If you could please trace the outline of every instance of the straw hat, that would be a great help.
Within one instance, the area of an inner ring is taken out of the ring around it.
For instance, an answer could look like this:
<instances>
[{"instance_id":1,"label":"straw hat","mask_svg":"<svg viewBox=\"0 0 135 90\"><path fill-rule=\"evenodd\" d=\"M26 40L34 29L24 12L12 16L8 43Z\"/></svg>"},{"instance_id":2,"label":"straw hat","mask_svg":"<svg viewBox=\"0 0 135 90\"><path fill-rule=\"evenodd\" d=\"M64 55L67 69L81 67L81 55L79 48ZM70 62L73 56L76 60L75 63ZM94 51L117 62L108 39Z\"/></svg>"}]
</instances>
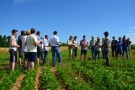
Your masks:
<instances>
[{"instance_id":1,"label":"straw hat","mask_svg":"<svg viewBox=\"0 0 135 90\"><path fill-rule=\"evenodd\" d=\"M26 32L27 35L31 34L31 32L32 31L28 30Z\"/></svg>"}]
</instances>

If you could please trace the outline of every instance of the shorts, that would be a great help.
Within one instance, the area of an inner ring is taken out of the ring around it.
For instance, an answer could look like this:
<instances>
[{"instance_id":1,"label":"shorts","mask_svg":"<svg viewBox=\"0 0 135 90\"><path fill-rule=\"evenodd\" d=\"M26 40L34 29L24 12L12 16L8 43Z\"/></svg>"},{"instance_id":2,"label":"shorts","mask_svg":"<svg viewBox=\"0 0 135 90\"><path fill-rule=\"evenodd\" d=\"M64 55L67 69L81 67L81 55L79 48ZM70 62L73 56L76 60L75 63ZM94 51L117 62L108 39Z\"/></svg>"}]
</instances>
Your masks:
<instances>
[{"instance_id":1,"label":"shorts","mask_svg":"<svg viewBox=\"0 0 135 90\"><path fill-rule=\"evenodd\" d=\"M32 62L36 62L36 58L37 54L36 52L29 52L28 55L28 61Z\"/></svg>"},{"instance_id":2,"label":"shorts","mask_svg":"<svg viewBox=\"0 0 135 90\"><path fill-rule=\"evenodd\" d=\"M24 52L24 60L28 60L28 53L26 52Z\"/></svg>"},{"instance_id":3,"label":"shorts","mask_svg":"<svg viewBox=\"0 0 135 90\"><path fill-rule=\"evenodd\" d=\"M118 56L118 54L122 55L122 49L117 49L116 56Z\"/></svg>"},{"instance_id":4,"label":"shorts","mask_svg":"<svg viewBox=\"0 0 135 90\"><path fill-rule=\"evenodd\" d=\"M17 60L17 51L11 50L10 51L10 62L16 62Z\"/></svg>"},{"instance_id":5,"label":"shorts","mask_svg":"<svg viewBox=\"0 0 135 90\"><path fill-rule=\"evenodd\" d=\"M87 54L87 50L81 50L81 55L84 55L82 54L86 55Z\"/></svg>"},{"instance_id":6,"label":"shorts","mask_svg":"<svg viewBox=\"0 0 135 90\"><path fill-rule=\"evenodd\" d=\"M22 48L18 48L19 54L19 58L22 58L23 56Z\"/></svg>"}]
</instances>

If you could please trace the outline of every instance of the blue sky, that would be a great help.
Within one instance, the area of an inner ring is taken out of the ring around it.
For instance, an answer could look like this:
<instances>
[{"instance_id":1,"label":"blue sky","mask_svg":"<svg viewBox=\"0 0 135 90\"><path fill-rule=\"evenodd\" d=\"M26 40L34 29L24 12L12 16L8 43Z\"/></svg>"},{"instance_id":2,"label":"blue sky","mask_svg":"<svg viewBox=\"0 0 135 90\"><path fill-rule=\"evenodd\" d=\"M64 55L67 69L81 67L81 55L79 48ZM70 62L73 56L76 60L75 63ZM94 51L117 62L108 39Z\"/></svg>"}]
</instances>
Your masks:
<instances>
[{"instance_id":1,"label":"blue sky","mask_svg":"<svg viewBox=\"0 0 135 90\"><path fill-rule=\"evenodd\" d=\"M11 31L12 29L16 29L19 31L19 35L21 30L27 30L33 27L34 29L35 27L36 31L41 31L41 35L43 38L46 34L50 36L50 38L53 34L54 30L58 31L58 35L60 39L61 42L66 42L70 35L74 35L78 36L78 41L80 41L81 40L83 35L86 35L88 42L93 34L96 37L100 36L101 38L104 37L103 32L107 30L110 34L110 38L115 35L117 39L120 36L126 35L126 36L131 38L132 41L135 45L135 0L0 0L0 34L3 35L11 35Z\"/></svg>"}]
</instances>

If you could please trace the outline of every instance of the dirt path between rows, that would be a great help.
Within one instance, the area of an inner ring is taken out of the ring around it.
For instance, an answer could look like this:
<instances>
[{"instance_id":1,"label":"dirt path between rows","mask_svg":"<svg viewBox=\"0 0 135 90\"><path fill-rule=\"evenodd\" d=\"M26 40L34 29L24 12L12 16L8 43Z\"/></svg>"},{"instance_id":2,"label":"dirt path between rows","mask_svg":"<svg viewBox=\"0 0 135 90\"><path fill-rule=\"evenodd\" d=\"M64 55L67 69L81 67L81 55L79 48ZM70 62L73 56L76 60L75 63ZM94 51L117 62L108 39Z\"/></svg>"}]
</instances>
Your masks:
<instances>
[{"instance_id":1,"label":"dirt path between rows","mask_svg":"<svg viewBox=\"0 0 135 90\"><path fill-rule=\"evenodd\" d=\"M26 74L23 74L18 77L20 78L17 78L16 82L10 90L19 90L21 88L25 75Z\"/></svg>"},{"instance_id":2,"label":"dirt path between rows","mask_svg":"<svg viewBox=\"0 0 135 90\"><path fill-rule=\"evenodd\" d=\"M37 71L36 79L35 84L35 90L43 90L42 84L42 80L40 79L42 79L41 75L42 73L43 67L39 67Z\"/></svg>"},{"instance_id":3,"label":"dirt path between rows","mask_svg":"<svg viewBox=\"0 0 135 90\"><path fill-rule=\"evenodd\" d=\"M59 76L55 67L53 67L50 69L51 71L55 76L58 81L61 81L59 83L61 84L61 88L58 90L68 90L66 89L67 87L61 79L61 77Z\"/></svg>"}]
</instances>

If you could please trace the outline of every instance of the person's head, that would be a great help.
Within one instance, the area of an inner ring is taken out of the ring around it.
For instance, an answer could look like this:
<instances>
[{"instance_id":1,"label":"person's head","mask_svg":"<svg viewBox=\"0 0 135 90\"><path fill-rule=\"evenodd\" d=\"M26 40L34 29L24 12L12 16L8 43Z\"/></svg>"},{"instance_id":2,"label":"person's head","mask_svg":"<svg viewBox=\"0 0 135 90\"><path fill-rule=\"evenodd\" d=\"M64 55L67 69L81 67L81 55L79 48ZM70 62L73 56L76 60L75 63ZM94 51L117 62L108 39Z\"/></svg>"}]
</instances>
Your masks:
<instances>
[{"instance_id":1,"label":"person's head","mask_svg":"<svg viewBox=\"0 0 135 90\"><path fill-rule=\"evenodd\" d=\"M124 34L123 39L126 40L126 36Z\"/></svg>"},{"instance_id":2,"label":"person's head","mask_svg":"<svg viewBox=\"0 0 135 90\"><path fill-rule=\"evenodd\" d=\"M69 40L72 40L73 38L73 36L71 36L70 35Z\"/></svg>"},{"instance_id":3,"label":"person's head","mask_svg":"<svg viewBox=\"0 0 135 90\"><path fill-rule=\"evenodd\" d=\"M21 35L25 35L25 31L23 29L21 32Z\"/></svg>"},{"instance_id":4,"label":"person's head","mask_svg":"<svg viewBox=\"0 0 135 90\"><path fill-rule=\"evenodd\" d=\"M115 37L113 35L112 39L115 40Z\"/></svg>"},{"instance_id":5,"label":"person's head","mask_svg":"<svg viewBox=\"0 0 135 90\"><path fill-rule=\"evenodd\" d=\"M57 35L57 31L54 31L53 34L56 35Z\"/></svg>"},{"instance_id":6,"label":"person's head","mask_svg":"<svg viewBox=\"0 0 135 90\"><path fill-rule=\"evenodd\" d=\"M102 41L104 41L104 38L102 38Z\"/></svg>"},{"instance_id":7,"label":"person's head","mask_svg":"<svg viewBox=\"0 0 135 90\"><path fill-rule=\"evenodd\" d=\"M40 31L37 31L36 35L40 36Z\"/></svg>"},{"instance_id":8,"label":"person's head","mask_svg":"<svg viewBox=\"0 0 135 90\"><path fill-rule=\"evenodd\" d=\"M93 39L91 40L94 40L94 36L90 37Z\"/></svg>"},{"instance_id":9,"label":"person's head","mask_svg":"<svg viewBox=\"0 0 135 90\"><path fill-rule=\"evenodd\" d=\"M48 35L45 35L45 39L48 39L49 38Z\"/></svg>"},{"instance_id":10,"label":"person's head","mask_svg":"<svg viewBox=\"0 0 135 90\"><path fill-rule=\"evenodd\" d=\"M83 40L86 40L86 36L84 34L83 36Z\"/></svg>"},{"instance_id":11,"label":"person's head","mask_svg":"<svg viewBox=\"0 0 135 90\"><path fill-rule=\"evenodd\" d=\"M97 41L99 42L100 41L100 37L97 37Z\"/></svg>"},{"instance_id":12,"label":"person's head","mask_svg":"<svg viewBox=\"0 0 135 90\"><path fill-rule=\"evenodd\" d=\"M104 35L106 38L109 34L109 32L105 31L104 34Z\"/></svg>"},{"instance_id":13,"label":"person's head","mask_svg":"<svg viewBox=\"0 0 135 90\"><path fill-rule=\"evenodd\" d=\"M31 34L34 34L36 30L33 28L31 28Z\"/></svg>"},{"instance_id":14,"label":"person's head","mask_svg":"<svg viewBox=\"0 0 135 90\"><path fill-rule=\"evenodd\" d=\"M130 38L127 38L128 41L130 41Z\"/></svg>"},{"instance_id":15,"label":"person's head","mask_svg":"<svg viewBox=\"0 0 135 90\"><path fill-rule=\"evenodd\" d=\"M28 29L26 32L26 35L30 35L31 33L30 29L29 31Z\"/></svg>"},{"instance_id":16,"label":"person's head","mask_svg":"<svg viewBox=\"0 0 135 90\"><path fill-rule=\"evenodd\" d=\"M78 39L77 38L77 36L74 36L74 40Z\"/></svg>"},{"instance_id":17,"label":"person's head","mask_svg":"<svg viewBox=\"0 0 135 90\"><path fill-rule=\"evenodd\" d=\"M18 31L14 29L12 31L12 35L14 35L16 37L18 35Z\"/></svg>"},{"instance_id":18,"label":"person's head","mask_svg":"<svg viewBox=\"0 0 135 90\"><path fill-rule=\"evenodd\" d=\"M117 38L120 40L122 40L122 37Z\"/></svg>"}]
</instances>

